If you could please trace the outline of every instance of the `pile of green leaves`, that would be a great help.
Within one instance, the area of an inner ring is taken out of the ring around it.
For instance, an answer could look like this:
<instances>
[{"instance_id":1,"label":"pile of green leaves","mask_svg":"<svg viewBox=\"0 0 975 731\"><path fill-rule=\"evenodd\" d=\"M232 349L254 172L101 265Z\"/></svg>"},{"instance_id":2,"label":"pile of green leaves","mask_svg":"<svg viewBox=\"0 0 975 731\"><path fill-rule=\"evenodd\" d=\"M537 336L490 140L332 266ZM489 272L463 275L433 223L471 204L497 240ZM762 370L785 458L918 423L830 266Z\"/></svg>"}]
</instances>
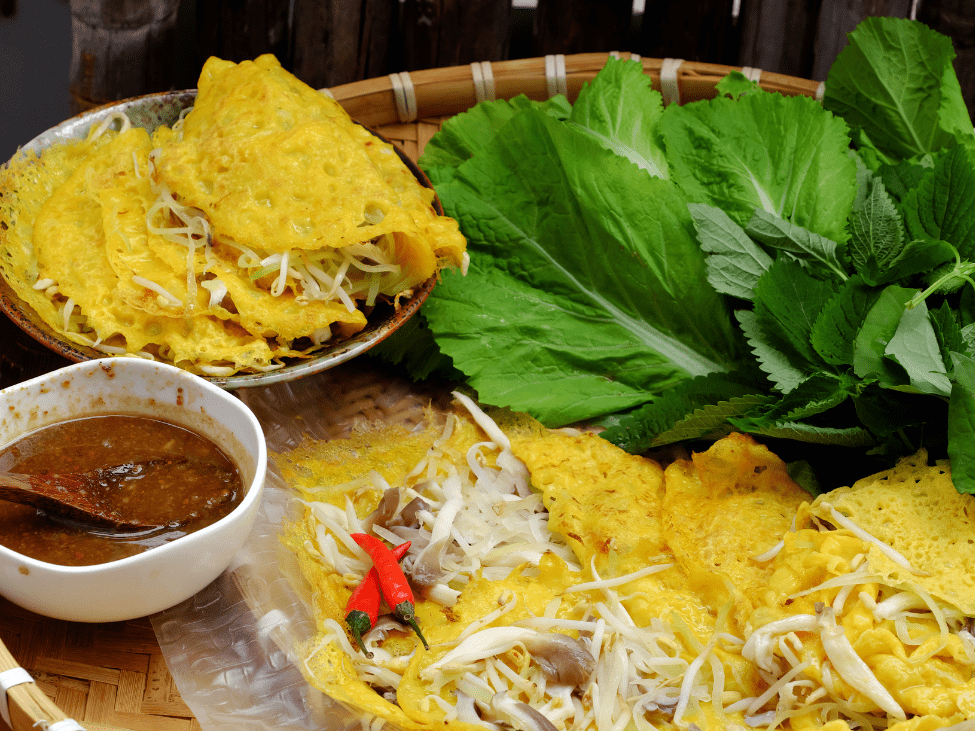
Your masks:
<instances>
[{"instance_id":1,"label":"pile of green leaves","mask_svg":"<svg viewBox=\"0 0 975 731\"><path fill-rule=\"evenodd\" d=\"M851 448L889 461L922 447L951 457L956 488L975 493L975 136L952 65L951 41L916 21L871 17L856 29L828 75L823 102L765 92L737 72L722 80L715 99L665 107L638 63L612 59L571 105L562 97L539 103L524 98L484 103L448 121L419 161L468 238L471 262L468 274L445 273L410 331L383 352L418 377L447 372L464 377L483 402L528 412L551 427L587 420L607 425L604 437L632 452L738 431L810 445Z\"/></svg>"}]
</instances>

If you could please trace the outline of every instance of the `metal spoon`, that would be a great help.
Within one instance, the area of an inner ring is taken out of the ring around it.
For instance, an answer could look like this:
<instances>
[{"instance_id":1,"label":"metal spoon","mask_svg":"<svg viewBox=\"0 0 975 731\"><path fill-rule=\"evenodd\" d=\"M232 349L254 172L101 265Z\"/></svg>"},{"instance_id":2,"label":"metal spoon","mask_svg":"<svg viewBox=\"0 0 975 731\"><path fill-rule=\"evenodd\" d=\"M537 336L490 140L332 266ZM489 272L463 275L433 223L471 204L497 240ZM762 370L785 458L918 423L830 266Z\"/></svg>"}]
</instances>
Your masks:
<instances>
[{"instance_id":1,"label":"metal spoon","mask_svg":"<svg viewBox=\"0 0 975 731\"><path fill-rule=\"evenodd\" d=\"M139 461L78 473L36 475L0 472L0 499L34 507L48 513L91 525L128 529L148 528L161 524L158 520L152 522L136 517L120 514L112 498L113 491L127 479L141 476L149 470L187 462L184 458ZM216 465L202 465L203 469L219 474L228 473ZM181 520L166 520L171 525Z\"/></svg>"}]
</instances>

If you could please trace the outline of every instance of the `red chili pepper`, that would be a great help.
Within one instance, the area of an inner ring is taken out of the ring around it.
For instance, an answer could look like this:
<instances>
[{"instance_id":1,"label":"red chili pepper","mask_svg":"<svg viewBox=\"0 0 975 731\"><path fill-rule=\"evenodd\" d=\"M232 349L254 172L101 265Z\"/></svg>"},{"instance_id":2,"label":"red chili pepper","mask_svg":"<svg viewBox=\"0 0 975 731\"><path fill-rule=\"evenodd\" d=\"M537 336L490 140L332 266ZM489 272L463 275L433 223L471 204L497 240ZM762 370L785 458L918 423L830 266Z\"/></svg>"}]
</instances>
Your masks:
<instances>
[{"instance_id":1,"label":"red chili pepper","mask_svg":"<svg viewBox=\"0 0 975 731\"><path fill-rule=\"evenodd\" d=\"M350 535L358 545L366 551L378 572L380 586L384 597L396 616L411 626L421 640L425 648L430 649L415 619L415 599L407 579L390 548L377 537L360 533Z\"/></svg>"},{"instance_id":2,"label":"red chili pepper","mask_svg":"<svg viewBox=\"0 0 975 731\"><path fill-rule=\"evenodd\" d=\"M377 622L381 601L379 573L374 565L367 573L363 580L350 596L346 609L346 622L350 629L355 640L364 654L370 658L374 655L366 649L362 638ZM410 547L411 541L407 541L390 550L397 561L403 557Z\"/></svg>"}]
</instances>

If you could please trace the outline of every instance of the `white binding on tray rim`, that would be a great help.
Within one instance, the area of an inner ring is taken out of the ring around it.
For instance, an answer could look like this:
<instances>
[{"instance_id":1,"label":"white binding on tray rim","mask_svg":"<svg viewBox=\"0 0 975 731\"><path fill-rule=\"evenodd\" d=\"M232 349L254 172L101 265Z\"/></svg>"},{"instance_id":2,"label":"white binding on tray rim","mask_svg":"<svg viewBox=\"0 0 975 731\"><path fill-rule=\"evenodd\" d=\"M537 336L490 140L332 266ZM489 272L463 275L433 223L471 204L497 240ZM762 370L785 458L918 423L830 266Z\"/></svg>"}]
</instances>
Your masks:
<instances>
[{"instance_id":1,"label":"white binding on tray rim","mask_svg":"<svg viewBox=\"0 0 975 731\"><path fill-rule=\"evenodd\" d=\"M558 94L568 96L566 70L564 54L550 54L545 57L545 71L548 95L552 97Z\"/></svg>"},{"instance_id":2,"label":"white binding on tray rim","mask_svg":"<svg viewBox=\"0 0 975 731\"><path fill-rule=\"evenodd\" d=\"M54 722L46 726L46 731L87 731L84 727L75 720L69 718Z\"/></svg>"},{"instance_id":3,"label":"white binding on tray rim","mask_svg":"<svg viewBox=\"0 0 975 731\"><path fill-rule=\"evenodd\" d=\"M481 62L473 62L470 64L477 102L492 101L496 100L496 93L492 67L490 61L483 61Z\"/></svg>"},{"instance_id":4,"label":"white binding on tray rim","mask_svg":"<svg viewBox=\"0 0 975 731\"><path fill-rule=\"evenodd\" d=\"M680 67L684 62L684 59L666 58L661 62L660 75L661 90L665 105L668 105L673 103L680 104L680 89L678 81L678 71Z\"/></svg>"},{"instance_id":5,"label":"white binding on tray rim","mask_svg":"<svg viewBox=\"0 0 975 731\"><path fill-rule=\"evenodd\" d=\"M742 74L751 81L755 83L759 83L762 73L762 69L746 66L741 69Z\"/></svg>"},{"instance_id":6,"label":"white binding on tray rim","mask_svg":"<svg viewBox=\"0 0 975 731\"><path fill-rule=\"evenodd\" d=\"M23 667L16 667L0 672L0 716L8 726L12 726L9 713L9 708L7 696L7 691L14 686L30 682L34 682L32 676Z\"/></svg>"},{"instance_id":7,"label":"white binding on tray rim","mask_svg":"<svg viewBox=\"0 0 975 731\"><path fill-rule=\"evenodd\" d=\"M414 122L417 118L417 104L414 85L409 71L388 74L393 90L400 122L405 123Z\"/></svg>"}]
</instances>

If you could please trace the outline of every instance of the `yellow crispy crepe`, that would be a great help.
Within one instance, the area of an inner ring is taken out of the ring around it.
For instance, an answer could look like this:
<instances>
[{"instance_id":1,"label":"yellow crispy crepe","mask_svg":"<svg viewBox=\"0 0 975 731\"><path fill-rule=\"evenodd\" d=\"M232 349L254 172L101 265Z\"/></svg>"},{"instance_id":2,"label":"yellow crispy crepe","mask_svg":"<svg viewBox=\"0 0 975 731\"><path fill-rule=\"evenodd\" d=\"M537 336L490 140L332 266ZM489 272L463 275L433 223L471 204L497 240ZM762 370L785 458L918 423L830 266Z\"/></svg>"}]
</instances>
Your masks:
<instances>
[{"instance_id":1,"label":"yellow crispy crepe","mask_svg":"<svg viewBox=\"0 0 975 731\"><path fill-rule=\"evenodd\" d=\"M442 432L376 431L339 441L309 445L286 457L286 476L309 502L307 520L291 526L284 540L298 556L315 600L319 637L301 648L309 681L360 716L375 716L401 729L471 728L487 722L500 729L624 728L689 729L769 728L844 731L859 727L911 731L944 728L975 717L975 643L967 570L974 541L975 498L956 494L945 465L928 466L923 452L889 471L809 501L777 456L750 437L733 433L702 452L666 465L625 453L592 433L550 432L503 413L504 433L476 410L449 414ZM408 535L415 542L402 565L417 582L439 519L453 521L452 539L434 551L444 567L476 555L475 569L442 585L417 583L416 618L431 646L425 650L410 629L386 616L366 638L371 660L352 645L345 622L346 602L369 564L347 549L346 531L375 532L395 544ZM561 634L593 651L593 670L583 656L562 665L583 669L563 686L544 672L534 641ZM407 525L395 517L415 495L425 501L427 515ZM543 523L524 528L527 504L544 523L545 550L535 545ZM519 557L504 571L490 558L509 554ZM542 714L544 722L524 715L524 704ZM453 504L447 497L461 483L467 485ZM515 536L513 544L494 543L497 534Z\"/></svg>"},{"instance_id":2,"label":"yellow crispy crepe","mask_svg":"<svg viewBox=\"0 0 975 731\"><path fill-rule=\"evenodd\" d=\"M460 266L464 245L455 225L426 241L426 231L438 218L431 208L432 192L418 185L410 172L400 161L392 148L352 121L336 101L304 85L282 69L275 57L267 55L237 65L211 57L201 72L197 104L184 121L179 140L168 134L162 140L157 172L172 189L180 192L182 201L203 211L213 226L215 236L274 253L295 249L339 248L395 233L413 242L424 241L417 251L429 251ZM413 270L403 287L415 286L435 273L434 263L422 256L413 258Z\"/></svg>"},{"instance_id":3,"label":"yellow crispy crepe","mask_svg":"<svg viewBox=\"0 0 975 731\"><path fill-rule=\"evenodd\" d=\"M66 336L82 345L122 337L130 352L139 352L154 345L173 362L184 364L219 361L233 363L236 368L247 368L269 362L273 355L265 340L252 337L242 329L226 328L200 311L185 314L186 283L184 262L180 280L173 276L172 263L186 257L185 251L173 251L178 245L162 240L153 240L137 230L125 232L130 210L139 210L140 199L135 159L147 160L148 138L144 130L133 128L97 148L69 179L46 200L36 218L33 244L39 272L57 282L60 293L79 311L93 337L67 330ZM154 291L132 286L132 277L120 278L117 270L123 268L135 275L161 280L184 298L179 305L168 307L159 303L160 296ZM106 236L104 203L112 204L112 236Z\"/></svg>"},{"instance_id":4,"label":"yellow crispy crepe","mask_svg":"<svg viewBox=\"0 0 975 731\"><path fill-rule=\"evenodd\" d=\"M887 470L821 496L797 510L795 530L784 533L782 548L768 564L771 571L766 587L754 591L754 609L748 621L753 634L745 648L758 665L784 675L790 668L802 667L802 676L831 689L838 708L886 718L897 731L943 727L972 718L975 713L975 646L971 633L975 601L970 567L975 556L975 497L959 494L952 485L947 464L929 465L924 450ZM793 729L814 728L819 715L811 709L793 719ZM806 632L790 647L781 640L801 625Z\"/></svg>"},{"instance_id":5,"label":"yellow crispy crepe","mask_svg":"<svg viewBox=\"0 0 975 731\"><path fill-rule=\"evenodd\" d=\"M663 510L667 542L698 590L712 606L720 606L730 598L735 604L734 618L739 627L749 614L754 594L765 585L771 572L767 565L753 560L774 546L788 529L798 507L808 495L788 476L785 463L765 447L746 435L732 433L705 452L694 454L691 460L679 460L668 466Z\"/></svg>"},{"instance_id":6,"label":"yellow crispy crepe","mask_svg":"<svg viewBox=\"0 0 975 731\"><path fill-rule=\"evenodd\" d=\"M869 550L870 567L887 582L907 588L918 587L940 600L956 607L967 616L975 616L975 510L972 496L958 493L951 481L950 467L947 462L929 466L926 450L911 457L902 459L891 469L862 479L850 487L838 489L819 499L799 513L798 525L806 527L814 516L828 522L835 521L827 505L851 519L862 529L893 549L918 571L909 571L873 544Z\"/></svg>"},{"instance_id":7,"label":"yellow crispy crepe","mask_svg":"<svg viewBox=\"0 0 975 731\"><path fill-rule=\"evenodd\" d=\"M549 528L564 538L584 567L594 569L599 576L618 576L635 572L653 563L673 562L675 556L665 540L663 500L665 488L663 470L659 463L629 454L591 433L572 435L554 433L541 437L515 437L512 450L529 468L533 484L543 495L549 514ZM635 580L631 586L634 597L625 603L634 618L646 622L675 610L701 637L710 634L714 624L710 609L690 589L685 574L667 571Z\"/></svg>"},{"instance_id":8,"label":"yellow crispy crepe","mask_svg":"<svg viewBox=\"0 0 975 731\"><path fill-rule=\"evenodd\" d=\"M53 328L72 341L110 353L160 358L201 374L222 375L278 369L286 358L306 358L329 342L356 334L367 325L367 314L381 301L398 308L399 299L446 267L464 265L466 243L455 222L434 212L432 191L420 184L392 147L352 121L336 102L295 79L271 55L239 64L210 58L202 72L195 108L171 127L160 127L151 135L122 121L119 133L100 125L85 140L54 145L40 155L17 158L0 175L0 271L17 293Z\"/></svg>"}]
</instances>

